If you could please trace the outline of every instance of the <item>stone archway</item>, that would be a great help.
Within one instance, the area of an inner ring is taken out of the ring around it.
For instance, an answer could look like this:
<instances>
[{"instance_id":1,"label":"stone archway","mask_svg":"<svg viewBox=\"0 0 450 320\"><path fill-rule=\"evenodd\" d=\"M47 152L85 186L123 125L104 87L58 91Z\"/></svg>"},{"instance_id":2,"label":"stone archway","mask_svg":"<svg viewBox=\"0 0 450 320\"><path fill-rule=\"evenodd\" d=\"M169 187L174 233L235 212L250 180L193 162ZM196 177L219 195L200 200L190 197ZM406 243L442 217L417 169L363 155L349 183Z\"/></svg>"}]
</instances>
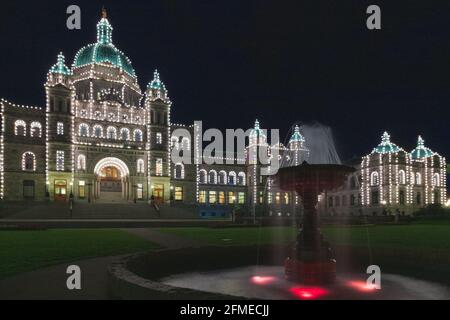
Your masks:
<instances>
[{"instance_id":1,"label":"stone archway","mask_svg":"<svg viewBox=\"0 0 450 320\"><path fill-rule=\"evenodd\" d=\"M120 159L113 157L107 157L100 160L96 165L94 169L94 173L96 176L94 190L94 197L100 201L105 202L123 202L130 199L130 189L129 170L127 165Z\"/></svg>"}]
</instances>

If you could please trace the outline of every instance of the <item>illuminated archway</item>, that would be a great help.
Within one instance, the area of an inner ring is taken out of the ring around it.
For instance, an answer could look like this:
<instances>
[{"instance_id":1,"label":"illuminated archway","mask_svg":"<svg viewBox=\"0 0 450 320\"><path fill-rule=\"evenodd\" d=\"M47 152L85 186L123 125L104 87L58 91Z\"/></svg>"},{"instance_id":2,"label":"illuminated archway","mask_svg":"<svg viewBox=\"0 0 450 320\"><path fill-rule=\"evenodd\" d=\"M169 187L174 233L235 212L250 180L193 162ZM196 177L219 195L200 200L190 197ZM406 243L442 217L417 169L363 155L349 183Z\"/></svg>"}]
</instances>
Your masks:
<instances>
[{"instance_id":1,"label":"illuminated archway","mask_svg":"<svg viewBox=\"0 0 450 320\"><path fill-rule=\"evenodd\" d=\"M127 165L121 160L117 158L113 157L106 157L99 161L96 165L94 169L94 173L100 176L102 171L105 167L116 167L119 171L121 178L123 178L129 175L129 170Z\"/></svg>"}]
</instances>

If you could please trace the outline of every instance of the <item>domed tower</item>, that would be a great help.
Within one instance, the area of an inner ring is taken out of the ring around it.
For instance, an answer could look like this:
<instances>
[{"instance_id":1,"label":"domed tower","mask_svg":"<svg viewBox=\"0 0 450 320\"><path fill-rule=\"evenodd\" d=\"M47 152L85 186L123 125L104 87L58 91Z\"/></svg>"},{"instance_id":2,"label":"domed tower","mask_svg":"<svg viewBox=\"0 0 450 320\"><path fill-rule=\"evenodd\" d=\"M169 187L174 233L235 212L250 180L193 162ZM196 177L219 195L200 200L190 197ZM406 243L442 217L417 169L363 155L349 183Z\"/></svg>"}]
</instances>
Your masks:
<instances>
[{"instance_id":1,"label":"domed tower","mask_svg":"<svg viewBox=\"0 0 450 320\"><path fill-rule=\"evenodd\" d=\"M74 89L71 78L72 72L65 64L65 60L64 56L61 52L57 57L57 62L50 69L47 76L47 81L45 85L46 95L46 173L47 195L50 199L63 201L67 200L68 195L71 191L70 186L73 182L73 156L72 141L73 119L73 107Z\"/></svg>"},{"instance_id":2,"label":"domed tower","mask_svg":"<svg viewBox=\"0 0 450 320\"><path fill-rule=\"evenodd\" d=\"M168 96L168 92L164 84L161 80L158 71L155 69L152 79L148 85L145 94L145 107L149 116L147 124L149 155L149 160L148 165L150 173L150 181L153 197L159 201L167 202L170 198L170 174L171 170L170 149L170 124L171 102Z\"/></svg>"},{"instance_id":3,"label":"domed tower","mask_svg":"<svg viewBox=\"0 0 450 320\"><path fill-rule=\"evenodd\" d=\"M96 41L81 48L75 56L72 66L72 79L75 90L74 125L75 198L84 201L100 199L104 202L111 201L143 201L149 198L149 187L147 178L148 168L144 165L147 161L146 111L142 104L142 92L138 84L138 80L130 59L120 50L116 46L113 41L113 28L109 20L105 8L96 27L97 34Z\"/></svg>"},{"instance_id":4,"label":"domed tower","mask_svg":"<svg viewBox=\"0 0 450 320\"><path fill-rule=\"evenodd\" d=\"M307 161L309 155L309 151L307 147L306 149L305 143L305 139L300 132L300 128L297 124L294 129L294 132L291 137L289 141L289 149L288 154L289 158L288 162L291 166L295 166L300 165L303 161Z\"/></svg>"}]
</instances>

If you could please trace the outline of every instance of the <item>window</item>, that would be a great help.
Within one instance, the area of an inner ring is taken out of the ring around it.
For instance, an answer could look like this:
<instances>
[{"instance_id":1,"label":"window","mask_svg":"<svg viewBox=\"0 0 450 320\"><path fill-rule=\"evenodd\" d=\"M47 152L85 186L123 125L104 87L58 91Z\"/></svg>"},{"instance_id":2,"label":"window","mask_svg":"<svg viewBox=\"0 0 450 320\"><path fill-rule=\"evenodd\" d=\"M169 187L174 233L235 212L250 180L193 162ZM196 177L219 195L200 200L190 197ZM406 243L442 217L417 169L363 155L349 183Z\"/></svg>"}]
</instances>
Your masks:
<instances>
[{"instance_id":1,"label":"window","mask_svg":"<svg viewBox=\"0 0 450 320\"><path fill-rule=\"evenodd\" d=\"M206 191L203 190L199 192L199 203L206 203Z\"/></svg>"},{"instance_id":2,"label":"window","mask_svg":"<svg viewBox=\"0 0 450 320\"><path fill-rule=\"evenodd\" d=\"M376 205L379 204L379 195L378 191L373 191L371 194L371 203L372 205Z\"/></svg>"},{"instance_id":3,"label":"window","mask_svg":"<svg viewBox=\"0 0 450 320\"><path fill-rule=\"evenodd\" d=\"M182 201L183 199L183 187L178 186L176 187L175 188L175 193L174 195L175 201Z\"/></svg>"},{"instance_id":4,"label":"window","mask_svg":"<svg viewBox=\"0 0 450 320\"><path fill-rule=\"evenodd\" d=\"M416 174L416 179L415 177L416 183L417 185L421 185L422 183L422 177L420 173L418 171Z\"/></svg>"},{"instance_id":5,"label":"window","mask_svg":"<svg viewBox=\"0 0 450 320\"><path fill-rule=\"evenodd\" d=\"M135 129L133 134L134 138L134 141L138 142L142 142L143 138L143 135L141 130L139 129Z\"/></svg>"},{"instance_id":6,"label":"window","mask_svg":"<svg viewBox=\"0 0 450 320\"><path fill-rule=\"evenodd\" d=\"M219 196L218 201L219 199L219 204L225 204L225 192L223 191L219 191Z\"/></svg>"},{"instance_id":7,"label":"window","mask_svg":"<svg viewBox=\"0 0 450 320\"><path fill-rule=\"evenodd\" d=\"M217 201L217 195L216 191L209 191L209 203L211 204L215 204Z\"/></svg>"},{"instance_id":8,"label":"window","mask_svg":"<svg viewBox=\"0 0 450 320\"><path fill-rule=\"evenodd\" d=\"M200 169L202 170L199 170L199 183L202 184L206 184L207 182L207 175L205 170L204 169Z\"/></svg>"},{"instance_id":9,"label":"window","mask_svg":"<svg viewBox=\"0 0 450 320\"><path fill-rule=\"evenodd\" d=\"M78 182L78 196L80 199L84 199L85 197L85 181L82 180Z\"/></svg>"},{"instance_id":10,"label":"window","mask_svg":"<svg viewBox=\"0 0 450 320\"><path fill-rule=\"evenodd\" d=\"M223 185L226 184L227 184L227 177L226 172L222 170L222 171L219 172L218 179L218 183Z\"/></svg>"},{"instance_id":11,"label":"window","mask_svg":"<svg viewBox=\"0 0 450 320\"><path fill-rule=\"evenodd\" d=\"M57 135L64 135L64 126L63 122L57 122Z\"/></svg>"},{"instance_id":12,"label":"window","mask_svg":"<svg viewBox=\"0 0 450 320\"><path fill-rule=\"evenodd\" d=\"M275 204L280 204L281 199L280 194L278 191L275 195Z\"/></svg>"},{"instance_id":13,"label":"window","mask_svg":"<svg viewBox=\"0 0 450 320\"><path fill-rule=\"evenodd\" d=\"M23 195L24 199L34 199L35 195L35 181L33 180L24 180L23 183Z\"/></svg>"},{"instance_id":14,"label":"window","mask_svg":"<svg viewBox=\"0 0 450 320\"><path fill-rule=\"evenodd\" d=\"M137 162L137 171L138 175L140 173L145 173L144 162L144 160L142 159L138 159Z\"/></svg>"},{"instance_id":15,"label":"window","mask_svg":"<svg viewBox=\"0 0 450 320\"><path fill-rule=\"evenodd\" d=\"M405 203L405 194L403 190L400 190L399 193L399 203L402 205L406 204Z\"/></svg>"},{"instance_id":16,"label":"window","mask_svg":"<svg viewBox=\"0 0 450 320\"><path fill-rule=\"evenodd\" d=\"M157 132L156 135L156 144L162 144L162 134L159 132Z\"/></svg>"},{"instance_id":17,"label":"window","mask_svg":"<svg viewBox=\"0 0 450 320\"><path fill-rule=\"evenodd\" d=\"M93 137L99 138L103 138L103 128L99 125L94 125L93 130Z\"/></svg>"},{"instance_id":18,"label":"window","mask_svg":"<svg viewBox=\"0 0 450 320\"><path fill-rule=\"evenodd\" d=\"M115 127L109 126L107 129L107 139L115 139L113 140L117 139L117 132Z\"/></svg>"},{"instance_id":19,"label":"window","mask_svg":"<svg viewBox=\"0 0 450 320\"><path fill-rule=\"evenodd\" d=\"M371 173L370 184L373 186L375 186L379 184L379 177L378 172L375 171Z\"/></svg>"},{"instance_id":20,"label":"window","mask_svg":"<svg viewBox=\"0 0 450 320\"><path fill-rule=\"evenodd\" d=\"M245 204L245 193L243 192L239 192L238 195L238 203L241 204Z\"/></svg>"},{"instance_id":21,"label":"window","mask_svg":"<svg viewBox=\"0 0 450 320\"><path fill-rule=\"evenodd\" d=\"M58 150L57 152L56 150L56 170L59 171L64 171L64 151L62 151Z\"/></svg>"},{"instance_id":22,"label":"window","mask_svg":"<svg viewBox=\"0 0 450 320\"><path fill-rule=\"evenodd\" d=\"M432 185L436 187L440 187L440 177L439 173L435 173L433 176Z\"/></svg>"},{"instance_id":23,"label":"window","mask_svg":"<svg viewBox=\"0 0 450 320\"><path fill-rule=\"evenodd\" d=\"M158 176L162 176L163 174L163 162L162 158L157 158L156 161L156 175Z\"/></svg>"},{"instance_id":24,"label":"window","mask_svg":"<svg viewBox=\"0 0 450 320\"><path fill-rule=\"evenodd\" d=\"M289 195L290 194L286 193L284 195L285 204L288 205L289 203Z\"/></svg>"},{"instance_id":25,"label":"window","mask_svg":"<svg viewBox=\"0 0 450 320\"><path fill-rule=\"evenodd\" d=\"M25 121L21 120L16 120L14 126L14 131L16 136L26 136L26 125Z\"/></svg>"},{"instance_id":26,"label":"window","mask_svg":"<svg viewBox=\"0 0 450 320\"><path fill-rule=\"evenodd\" d=\"M22 170L25 171L36 171L36 158L34 153L30 152L25 152L22 156Z\"/></svg>"},{"instance_id":27,"label":"window","mask_svg":"<svg viewBox=\"0 0 450 320\"><path fill-rule=\"evenodd\" d=\"M208 183L211 184L217 184L217 172L215 170L211 170L210 172L209 170L208 179Z\"/></svg>"},{"instance_id":28,"label":"window","mask_svg":"<svg viewBox=\"0 0 450 320\"><path fill-rule=\"evenodd\" d=\"M421 205L421 193L419 192L417 192L416 197L416 203L417 205Z\"/></svg>"},{"instance_id":29,"label":"window","mask_svg":"<svg viewBox=\"0 0 450 320\"><path fill-rule=\"evenodd\" d=\"M174 178L177 179L184 179L184 165L181 163L177 163L174 168Z\"/></svg>"},{"instance_id":30,"label":"window","mask_svg":"<svg viewBox=\"0 0 450 320\"><path fill-rule=\"evenodd\" d=\"M41 137L42 135L42 127L40 122L32 122L30 126L30 136L33 137Z\"/></svg>"},{"instance_id":31,"label":"window","mask_svg":"<svg viewBox=\"0 0 450 320\"><path fill-rule=\"evenodd\" d=\"M234 171L230 171L232 172L229 172L228 179L228 184L232 185L236 185L236 173Z\"/></svg>"},{"instance_id":32,"label":"window","mask_svg":"<svg viewBox=\"0 0 450 320\"><path fill-rule=\"evenodd\" d=\"M79 156L78 154L77 163L77 169L80 170L86 170L86 156L82 154L80 154Z\"/></svg>"},{"instance_id":33,"label":"window","mask_svg":"<svg viewBox=\"0 0 450 320\"><path fill-rule=\"evenodd\" d=\"M264 200L263 193L264 195L263 191L259 191L259 204L263 204Z\"/></svg>"},{"instance_id":34,"label":"window","mask_svg":"<svg viewBox=\"0 0 450 320\"><path fill-rule=\"evenodd\" d=\"M228 204L234 204L236 200L235 197L235 193L230 191L229 193L228 191Z\"/></svg>"},{"instance_id":35,"label":"window","mask_svg":"<svg viewBox=\"0 0 450 320\"><path fill-rule=\"evenodd\" d=\"M143 184L137 184L136 187L136 196L137 200L142 200L143 198Z\"/></svg>"},{"instance_id":36,"label":"window","mask_svg":"<svg viewBox=\"0 0 450 320\"><path fill-rule=\"evenodd\" d=\"M130 140L130 132L128 128L121 128L120 133L120 139L125 141Z\"/></svg>"},{"instance_id":37,"label":"window","mask_svg":"<svg viewBox=\"0 0 450 320\"><path fill-rule=\"evenodd\" d=\"M88 137L89 135L89 125L85 123L83 123L79 125L79 136L84 137Z\"/></svg>"},{"instance_id":38,"label":"window","mask_svg":"<svg viewBox=\"0 0 450 320\"><path fill-rule=\"evenodd\" d=\"M405 172L404 170L400 170L398 174L399 174L399 184L403 184L402 185L406 184L406 177Z\"/></svg>"},{"instance_id":39,"label":"window","mask_svg":"<svg viewBox=\"0 0 450 320\"><path fill-rule=\"evenodd\" d=\"M238 185L240 185L244 186L245 184L245 178L246 176L244 172L239 172L238 177Z\"/></svg>"}]
</instances>

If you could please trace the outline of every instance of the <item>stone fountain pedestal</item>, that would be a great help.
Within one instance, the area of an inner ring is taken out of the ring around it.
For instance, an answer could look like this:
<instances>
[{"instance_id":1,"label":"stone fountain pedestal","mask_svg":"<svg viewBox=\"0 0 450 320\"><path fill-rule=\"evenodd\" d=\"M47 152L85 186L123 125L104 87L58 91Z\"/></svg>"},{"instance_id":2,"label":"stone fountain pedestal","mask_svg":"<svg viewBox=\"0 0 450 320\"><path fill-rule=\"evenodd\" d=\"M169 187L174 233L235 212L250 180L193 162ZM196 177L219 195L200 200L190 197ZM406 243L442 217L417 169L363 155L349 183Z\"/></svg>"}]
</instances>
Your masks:
<instances>
[{"instance_id":1,"label":"stone fountain pedestal","mask_svg":"<svg viewBox=\"0 0 450 320\"><path fill-rule=\"evenodd\" d=\"M295 190L303 201L304 211L302 227L298 234L296 244L292 251L292 254L285 259L285 274L287 278L307 284L312 284L329 283L334 281L336 277L336 261L332 256L331 249L328 243L320 232L318 220L317 206L319 194L326 190L335 189L343 184L348 174L355 170L349 166L327 164L313 165L304 162L301 166L289 167L280 169L277 175L277 179L281 188L285 190Z\"/></svg>"}]
</instances>

